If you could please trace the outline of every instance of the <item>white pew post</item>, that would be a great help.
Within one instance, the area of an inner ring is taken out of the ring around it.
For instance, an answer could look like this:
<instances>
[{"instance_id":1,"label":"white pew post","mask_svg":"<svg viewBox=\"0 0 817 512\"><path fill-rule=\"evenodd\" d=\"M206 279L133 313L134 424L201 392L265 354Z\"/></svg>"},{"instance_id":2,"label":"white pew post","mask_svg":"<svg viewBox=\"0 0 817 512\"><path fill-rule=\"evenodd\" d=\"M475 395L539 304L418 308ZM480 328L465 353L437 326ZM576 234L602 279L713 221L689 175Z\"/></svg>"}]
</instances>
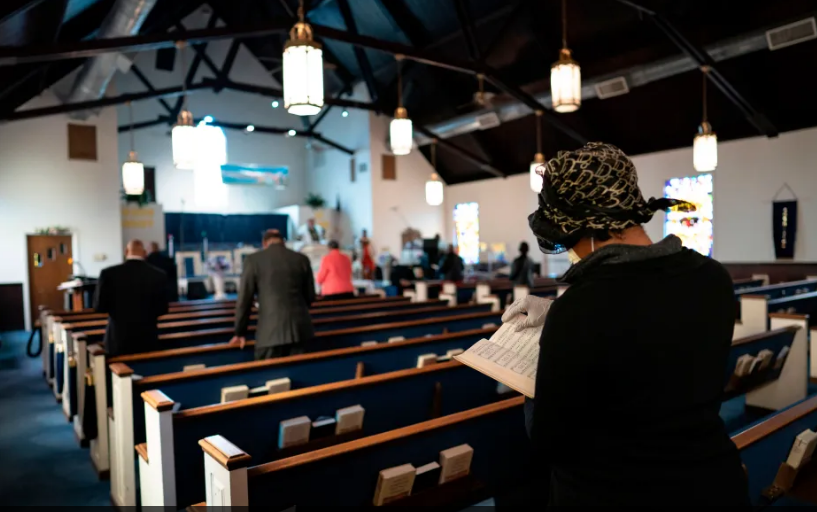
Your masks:
<instances>
[{"instance_id":1,"label":"white pew post","mask_svg":"<svg viewBox=\"0 0 817 512\"><path fill-rule=\"evenodd\" d=\"M807 347L808 325L808 315L774 314L770 315L772 330L793 326L799 327L796 333L788 355L778 379L746 394L746 405L760 407L772 410L779 410L807 397L808 379L808 356Z\"/></svg>"},{"instance_id":2,"label":"white pew post","mask_svg":"<svg viewBox=\"0 0 817 512\"><path fill-rule=\"evenodd\" d=\"M247 466L250 460L250 456L221 436L215 435L198 441L204 452L205 465L206 503L207 507L222 506L249 506Z\"/></svg>"},{"instance_id":3,"label":"white pew post","mask_svg":"<svg viewBox=\"0 0 817 512\"><path fill-rule=\"evenodd\" d=\"M752 280L762 280L763 283L762 286L769 286L770 282L770 279L768 274L754 274L750 276Z\"/></svg>"},{"instance_id":4,"label":"white pew post","mask_svg":"<svg viewBox=\"0 0 817 512\"><path fill-rule=\"evenodd\" d=\"M418 302L416 298L417 296L415 290L407 289L403 291L403 295L404 297L408 297L410 298L410 302Z\"/></svg>"},{"instance_id":5,"label":"white pew post","mask_svg":"<svg viewBox=\"0 0 817 512\"><path fill-rule=\"evenodd\" d=\"M439 296L440 299L448 301L448 305L452 307L457 305L457 287L455 283L447 282L443 282L441 292Z\"/></svg>"},{"instance_id":6,"label":"white pew post","mask_svg":"<svg viewBox=\"0 0 817 512\"><path fill-rule=\"evenodd\" d=\"M56 318L52 324L52 332L54 348L53 361L52 360L53 372L52 381L51 383L53 392L58 401L62 401L62 396L57 391L59 387L57 381L57 362L58 358L56 354L65 352L65 348L63 342L63 337L62 318Z\"/></svg>"},{"instance_id":7,"label":"white pew post","mask_svg":"<svg viewBox=\"0 0 817 512\"><path fill-rule=\"evenodd\" d=\"M64 353L63 362L63 368L62 399L61 403L64 414L69 422L73 422L70 412L71 412L70 373L70 368L75 363L73 355L73 341L72 332L66 329L62 323L61 328L61 341Z\"/></svg>"},{"instance_id":8,"label":"white pew post","mask_svg":"<svg viewBox=\"0 0 817 512\"><path fill-rule=\"evenodd\" d=\"M151 390L141 394L144 403L146 435L146 446L147 460L140 456L140 490L142 506L176 507L175 466L173 430L173 412L174 402L159 390Z\"/></svg>"},{"instance_id":9,"label":"white pew post","mask_svg":"<svg viewBox=\"0 0 817 512\"><path fill-rule=\"evenodd\" d=\"M111 495L114 504L120 507L131 506L136 506L136 487L134 449L132 379L133 371L127 365L120 363L110 364L112 375L113 417L110 422L110 461Z\"/></svg>"},{"instance_id":10,"label":"white pew post","mask_svg":"<svg viewBox=\"0 0 817 512\"><path fill-rule=\"evenodd\" d=\"M755 295L740 295L741 311L741 323L743 326L744 336L759 334L768 330L768 301L765 296Z\"/></svg>"},{"instance_id":11,"label":"white pew post","mask_svg":"<svg viewBox=\"0 0 817 512\"><path fill-rule=\"evenodd\" d=\"M475 288L475 297L476 301L474 302L480 303L481 298L489 296L491 293L491 289L490 285L483 283L478 283Z\"/></svg>"},{"instance_id":12,"label":"white pew post","mask_svg":"<svg viewBox=\"0 0 817 512\"><path fill-rule=\"evenodd\" d=\"M568 287L569 286L559 285L557 288L557 297L561 297L566 291Z\"/></svg>"},{"instance_id":13,"label":"white pew post","mask_svg":"<svg viewBox=\"0 0 817 512\"><path fill-rule=\"evenodd\" d=\"M43 374L46 379L48 378L48 361L49 353L48 346L50 338L51 319L52 317L50 310L43 308L40 311L40 334L41 354L42 368Z\"/></svg>"},{"instance_id":14,"label":"white pew post","mask_svg":"<svg viewBox=\"0 0 817 512\"><path fill-rule=\"evenodd\" d=\"M72 341L74 346L73 355L76 366L76 379L69 384L74 385L76 390L77 404L76 406L77 414L72 418L74 430L78 440L82 443L85 439L85 435L82 428L82 421L84 410L84 403L85 399L84 392L84 386L87 361L86 341L87 337L84 333L72 333Z\"/></svg>"},{"instance_id":15,"label":"white pew post","mask_svg":"<svg viewBox=\"0 0 817 512\"><path fill-rule=\"evenodd\" d=\"M809 340L810 352L810 378L817 378L817 326L811 330Z\"/></svg>"},{"instance_id":16,"label":"white pew post","mask_svg":"<svg viewBox=\"0 0 817 512\"><path fill-rule=\"evenodd\" d=\"M415 302L424 302L428 301L428 284L423 281L415 281L415 294L416 292Z\"/></svg>"},{"instance_id":17,"label":"white pew post","mask_svg":"<svg viewBox=\"0 0 817 512\"><path fill-rule=\"evenodd\" d=\"M528 286L522 285L515 285L513 289L513 300L516 301L524 298L530 294L530 290Z\"/></svg>"},{"instance_id":18,"label":"white pew post","mask_svg":"<svg viewBox=\"0 0 817 512\"><path fill-rule=\"evenodd\" d=\"M87 348L91 355L89 362L91 367L96 403L97 437L90 441L90 452L93 465L100 479L109 477L110 468L109 449L109 424L107 412L107 400L106 357L104 350L101 345L97 344Z\"/></svg>"}]
</instances>

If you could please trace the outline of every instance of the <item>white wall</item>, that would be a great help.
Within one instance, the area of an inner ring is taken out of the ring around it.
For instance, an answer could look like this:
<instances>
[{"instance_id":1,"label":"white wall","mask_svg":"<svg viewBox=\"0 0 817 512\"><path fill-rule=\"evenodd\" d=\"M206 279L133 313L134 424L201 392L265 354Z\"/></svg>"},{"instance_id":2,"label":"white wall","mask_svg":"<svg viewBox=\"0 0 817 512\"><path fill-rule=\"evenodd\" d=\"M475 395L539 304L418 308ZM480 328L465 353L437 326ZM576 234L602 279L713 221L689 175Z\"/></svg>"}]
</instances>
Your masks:
<instances>
[{"instance_id":1,"label":"white wall","mask_svg":"<svg viewBox=\"0 0 817 512\"><path fill-rule=\"evenodd\" d=\"M334 108L327 115L316 130L327 138L355 151L354 157L356 166L355 181L351 182L350 155L318 142L313 142L308 158L308 169L305 195L311 193L319 194L327 201L327 208L334 208L339 197L343 215L340 229L341 235L339 242L344 246L351 246L364 228L372 232L373 226L372 193L372 171L369 134L369 112L350 108L348 117L342 117L342 109ZM364 87L361 83L353 92L352 99L359 101L369 101ZM359 172L365 168L365 172Z\"/></svg>"},{"instance_id":2,"label":"white wall","mask_svg":"<svg viewBox=\"0 0 817 512\"><path fill-rule=\"evenodd\" d=\"M417 148L408 155L396 157L396 180L382 180L382 154L391 154L388 140L390 117L377 115L370 113L371 170L373 222L371 237L378 253L388 248L391 253L399 258L402 248L401 234L408 227L418 230L424 238L430 238L439 233L444 240L450 240L446 230L444 205L438 206L429 206L425 200L425 183L433 172L433 168Z\"/></svg>"},{"instance_id":3,"label":"white wall","mask_svg":"<svg viewBox=\"0 0 817 512\"><path fill-rule=\"evenodd\" d=\"M232 214L247 213L270 213L278 207L302 203L306 195L306 148L307 140L303 138L226 130L229 164L256 164L268 167L286 166L289 170L289 186L284 192L265 186L229 185L227 201L222 205L208 205L194 199L194 172L175 169L172 159L172 146L167 125L137 131L135 137L136 150L146 166L156 168L157 202L161 204L166 212L206 212ZM189 94L189 107L196 119L208 115L225 122L237 122L264 126L302 129L301 119L286 112L282 105L276 109L271 108L271 99L257 95L225 90L218 94L208 89ZM241 46L230 75L231 80L264 86L281 87L245 47ZM134 62L156 88L177 86L181 81L182 60L178 53L174 73L155 69L155 52L138 53ZM135 122L153 120L167 113L156 100L146 100L133 104ZM230 41L210 42L206 52L218 67L222 66L229 49ZM145 87L131 74L117 74L117 87L123 92L145 91ZM183 20L187 29L205 28L209 15L199 10ZM127 158L130 141L128 133L121 133L119 159L123 161ZM215 74L202 62L197 75L196 83L204 77L214 78ZM128 117L127 106L119 106L121 124L127 123ZM185 49L187 65L192 63L195 53L190 49ZM176 99L167 99L172 107Z\"/></svg>"},{"instance_id":4,"label":"white wall","mask_svg":"<svg viewBox=\"0 0 817 512\"><path fill-rule=\"evenodd\" d=\"M527 173L504 178L495 178L445 187L445 200L444 220L446 228L445 238L450 239L454 234L453 210L458 203L477 202L479 206L480 241L487 243L505 243L507 250L507 257L509 261L517 256L519 243L526 240L530 246L530 257L537 262L542 262L544 258L538 250L537 243L528 226L528 217L537 207L537 195L530 190L529 177Z\"/></svg>"},{"instance_id":5,"label":"white wall","mask_svg":"<svg viewBox=\"0 0 817 512\"><path fill-rule=\"evenodd\" d=\"M817 128L781 134L776 140L760 137L727 142L719 144L719 165L714 174L714 258L726 262L775 262L772 238L772 200L776 191L786 182L796 192L799 201L798 226L795 261L812 262L817 260L817 236L810 221L817 219L817 173L814 166L817 161ZM692 165L692 148L688 148L640 156L633 158L639 174L639 182L645 197L662 197L664 183L670 178L695 175ZM663 214L658 214L647 226L648 233L655 241L663 237ZM786 200L792 197L783 191L779 199Z\"/></svg>"},{"instance_id":6,"label":"white wall","mask_svg":"<svg viewBox=\"0 0 817 512\"><path fill-rule=\"evenodd\" d=\"M105 267L122 261L122 234L120 206L120 165L117 153L117 113L115 109L106 109L86 122L70 121L76 124L88 124L97 126L98 161L68 160L67 117L61 115L9 123L0 126L0 239L3 257L0 267L0 283L24 283L26 319L30 318L28 292L28 263L26 253L26 236L39 228L58 225L69 227L74 234L73 256L90 276L95 276ZM55 105L58 101L51 92L47 91L22 108L32 108ZM96 261L95 255L104 257L106 261Z\"/></svg>"}]
</instances>

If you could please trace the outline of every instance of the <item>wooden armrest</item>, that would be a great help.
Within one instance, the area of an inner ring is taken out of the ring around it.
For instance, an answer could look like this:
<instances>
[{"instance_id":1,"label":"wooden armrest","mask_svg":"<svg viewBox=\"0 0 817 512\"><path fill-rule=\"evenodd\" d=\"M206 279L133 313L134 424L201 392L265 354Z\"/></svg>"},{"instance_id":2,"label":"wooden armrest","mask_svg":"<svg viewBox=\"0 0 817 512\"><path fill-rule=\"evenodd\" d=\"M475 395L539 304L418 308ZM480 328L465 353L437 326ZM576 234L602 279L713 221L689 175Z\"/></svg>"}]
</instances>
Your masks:
<instances>
[{"instance_id":1,"label":"wooden armrest","mask_svg":"<svg viewBox=\"0 0 817 512\"><path fill-rule=\"evenodd\" d=\"M206 510L207 506L206 507L206 502L201 502L187 507L186 511L189 512L202 512Z\"/></svg>"},{"instance_id":2,"label":"wooden armrest","mask_svg":"<svg viewBox=\"0 0 817 512\"><path fill-rule=\"evenodd\" d=\"M801 320L808 321L810 315L806 314L799 314L777 313L770 313L769 318L789 319L794 320Z\"/></svg>"},{"instance_id":3,"label":"wooden armrest","mask_svg":"<svg viewBox=\"0 0 817 512\"><path fill-rule=\"evenodd\" d=\"M206 438L199 441L199 445L202 447L203 451L211 456L226 469L230 470L245 467L249 464L251 457L246 453L223 437L219 435L215 435Z\"/></svg>"},{"instance_id":4,"label":"wooden armrest","mask_svg":"<svg viewBox=\"0 0 817 512\"><path fill-rule=\"evenodd\" d=\"M148 453L147 448L147 443L140 443L135 446L135 449L139 456L147 463L149 463Z\"/></svg>"},{"instance_id":5,"label":"wooden armrest","mask_svg":"<svg viewBox=\"0 0 817 512\"><path fill-rule=\"evenodd\" d=\"M72 332L71 334L73 339L76 340L82 339L87 337L86 333L82 332Z\"/></svg>"},{"instance_id":6,"label":"wooden armrest","mask_svg":"<svg viewBox=\"0 0 817 512\"><path fill-rule=\"evenodd\" d=\"M155 389L149 391L143 392L141 396L145 403L159 412L171 410L176 403L159 390Z\"/></svg>"},{"instance_id":7,"label":"wooden armrest","mask_svg":"<svg viewBox=\"0 0 817 512\"><path fill-rule=\"evenodd\" d=\"M756 299L767 300L767 297L764 295L747 294L743 294L739 297L742 299L746 298L747 299Z\"/></svg>"},{"instance_id":8,"label":"wooden armrest","mask_svg":"<svg viewBox=\"0 0 817 512\"><path fill-rule=\"evenodd\" d=\"M109 419L114 420L114 416L113 409L112 407L108 407L107 410L107 414Z\"/></svg>"},{"instance_id":9,"label":"wooden armrest","mask_svg":"<svg viewBox=\"0 0 817 512\"><path fill-rule=\"evenodd\" d=\"M92 356L96 356L105 355L105 350L103 345L101 344L93 344L88 347L87 348L88 353Z\"/></svg>"},{"instance_id":10,"label":"wooden armrest","mask_svg":"<svg viewBox=\"0 0 817 512\"><path fill-rule=\"evenodd\" d=\"M733 443L741 450L790 424L806 415L811 413L817 409L817 396L815 396L772 416L748 429L732 437Z\"/></svg>"},{"instance_id":11,"label":"wooden armrest","mask_svg":"<svg viewBox=\"0 0 817 512\"><path fill-rule=\"evenodd\" d=\"M109 365L110 370L115 374L120 377L126 377L132 375L134 372L129 366L123 363L114 363Z\"/></svg>"}]
</instances>

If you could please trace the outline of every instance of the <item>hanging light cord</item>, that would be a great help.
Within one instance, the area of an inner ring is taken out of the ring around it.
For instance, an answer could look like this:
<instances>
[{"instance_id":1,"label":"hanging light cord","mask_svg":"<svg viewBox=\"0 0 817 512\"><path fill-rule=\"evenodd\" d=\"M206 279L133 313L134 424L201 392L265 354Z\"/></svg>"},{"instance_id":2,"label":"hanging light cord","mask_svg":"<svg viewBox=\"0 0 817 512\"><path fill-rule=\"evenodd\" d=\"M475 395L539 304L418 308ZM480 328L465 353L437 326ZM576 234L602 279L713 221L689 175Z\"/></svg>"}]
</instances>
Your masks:
<instances>
[{"instance_id":1,"label":"hanging light cord","mask_svg":"<svg viewBox=\"0 0 817 512\"><path fill-rule=\"evenodd\" d=\"M186 55L184 50L185 48L185 41L181 41L177 44L181 55L182 65L182 70L181 68L182 76L182 111L188 110L187 95L187 83L186 74L187 68Z\"/></svg>"},{"instance_id":2,"label":"hanging light cord","mask_svg":"<svg viewBox=\"0 0 817 512\"><path fill-rule=\"evenodd\" d=\"M305 13L304 4L303 0L299 0L298 14L299 20L302 24L305 20Z\"/></svg>"},{"instance_id":3,"label":"hanging light cord","mask_svg":"<svg viewBox=\"0 0 817 512\"><path fill-rule=\"evenodd\" d=\"M398 108L403 108L403 102L402 104L403 99L402 76L401 70L402 66L402 59L399 57L397 57L397 67L398 89Z\"/></svg>"},{"instance_id":4,"label":"hanging light cord","mask_svg":"<svg viewBox=\"0 0 817 512\"><path fill-rule=\"evenodd\" d=\"M567 49L567 15L566 8L567 4L566 0L562 0L562 35L563 49Z\"/></svg>"},{"instance_id":5,"label":"hanging light cord","mask_svg":"<svg viewBox=\"0 0 817 512\"><path fill-rule=\"evenodd\" d=\"M431 157L433 170L434 170L436 174L436 149L437 141L435 138L432 142L431 149Z\"/></svg>"},{"instance_id":6,"label":"hanging light cord","mask_svg":"<svg viewBox=\"0 0 817 512\"><path fill-rule=\"evenodd\" d=\"M542 112L537 110L536 113L536 122L537 144L537 154L542 154L542 143L541 124L541 120Z\"/></svg>"},{"instance_id":7,"label":"hanging light cord","mask_svg":"<svg viewBox=\"0 0 817 512\"><path fill-rule=\"evenodd\" d=\"M702 70L703 80L703 121L704 123L708 122L707 91L707 80L708 68L704 67Z\"/></svg>"},{"instance_id":8,"label":"hanging light cord","mask_svg":"<svg viewBox=\"0 0 817 512\"><path fill-rule=\"evenodd\" d=\"M134 133L133 113L132 106L132 102L129 101L127 104L129 109L130 133L130 143L131 151L133 154L135 148Z\"/></svg>"}]
</instances>

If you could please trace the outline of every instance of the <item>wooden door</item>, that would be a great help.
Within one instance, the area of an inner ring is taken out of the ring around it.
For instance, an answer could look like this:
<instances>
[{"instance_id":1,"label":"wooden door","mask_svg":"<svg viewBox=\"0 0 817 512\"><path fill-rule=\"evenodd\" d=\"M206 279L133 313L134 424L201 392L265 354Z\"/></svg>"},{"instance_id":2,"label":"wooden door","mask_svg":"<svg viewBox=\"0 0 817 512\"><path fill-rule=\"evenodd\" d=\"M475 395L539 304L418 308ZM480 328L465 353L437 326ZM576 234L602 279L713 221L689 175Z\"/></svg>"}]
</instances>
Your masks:
<instances>
[{"instance_id":1,"label":"wooden door","mask_svg":"<svg viewBox=\"0 0 817 512\"><path fill-rule=\"evenodd\" d=\"M68 280L73 272L72 245L72 235L28 235L27 241L30 311L32 320L37 318L39 305L46 306L53 309L64 309L64 292L57 289L60 284Z\"/></svg>"}]
</instances>

